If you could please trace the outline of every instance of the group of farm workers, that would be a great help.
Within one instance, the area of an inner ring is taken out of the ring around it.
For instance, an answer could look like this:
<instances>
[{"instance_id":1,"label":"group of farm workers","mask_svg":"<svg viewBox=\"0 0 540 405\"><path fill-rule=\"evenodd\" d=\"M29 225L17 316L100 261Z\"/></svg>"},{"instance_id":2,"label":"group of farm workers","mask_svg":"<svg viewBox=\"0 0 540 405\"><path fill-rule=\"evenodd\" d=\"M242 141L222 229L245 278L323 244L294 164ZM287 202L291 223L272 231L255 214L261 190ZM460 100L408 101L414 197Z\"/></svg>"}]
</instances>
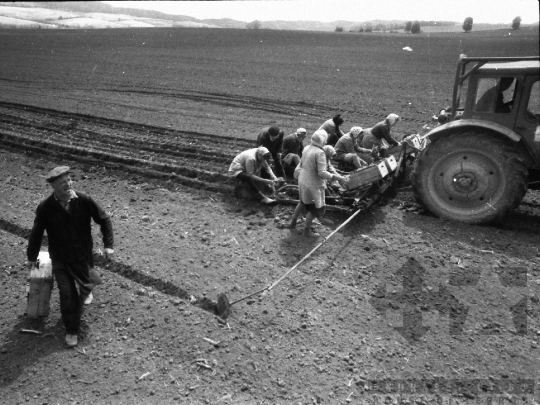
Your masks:
<instances>
[{"instance_id":1,"label":"group of farm workers","mask_svg":"<svg viewBox=\"0 0 540 405\"><path fill-rule=\"evenodd\" d=\"M332 165L332 161L353 165L355 169L367 165L366 160L381 148L400 144L391 137L390 131L400 120L399 116L393 113L371 128L365 130L358 126L353 126L347 134L341 130L344 120L340 113L326 121L312 135L309 144L304 147L303 142L307 135L306 129L300 128L288 136L276 125L262 129L257 138L256 147L242 152L235 157L229 168L230 175L245 183L260 199L261 203L270 204L275 202L262 190L272 190L276 182L281 181L286 177L298 179L299 200L289 225L290 229L295 229L300 215L307 214L303 235L307 237L316 236L311 228L314 218L322 219L325 209L325 191L327 182L340 181L344 179ZM275 172L271 169L270 162L272 158Z\"/></svg>"}]
</instances>

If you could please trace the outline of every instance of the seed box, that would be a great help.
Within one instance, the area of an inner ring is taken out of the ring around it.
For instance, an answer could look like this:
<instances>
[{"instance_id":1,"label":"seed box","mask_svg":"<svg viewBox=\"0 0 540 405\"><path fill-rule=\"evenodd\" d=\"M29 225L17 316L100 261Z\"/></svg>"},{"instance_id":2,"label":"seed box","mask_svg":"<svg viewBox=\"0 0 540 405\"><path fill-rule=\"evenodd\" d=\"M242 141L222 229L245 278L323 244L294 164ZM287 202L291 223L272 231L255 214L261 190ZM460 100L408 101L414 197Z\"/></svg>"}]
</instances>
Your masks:
<instances>
[{"instance_id":1,"label":"seed box","mask_svg":"<svg viewBox=\"0 0 540 405\"><path fill-rule=\"evenodd\" d=\"M348 180L344 183L344 187L348 190L352 190L385 178L389 174L385 160L378 163L368 166L361 168L354 172L350 173Z\"/></svg>"}]
</instances>

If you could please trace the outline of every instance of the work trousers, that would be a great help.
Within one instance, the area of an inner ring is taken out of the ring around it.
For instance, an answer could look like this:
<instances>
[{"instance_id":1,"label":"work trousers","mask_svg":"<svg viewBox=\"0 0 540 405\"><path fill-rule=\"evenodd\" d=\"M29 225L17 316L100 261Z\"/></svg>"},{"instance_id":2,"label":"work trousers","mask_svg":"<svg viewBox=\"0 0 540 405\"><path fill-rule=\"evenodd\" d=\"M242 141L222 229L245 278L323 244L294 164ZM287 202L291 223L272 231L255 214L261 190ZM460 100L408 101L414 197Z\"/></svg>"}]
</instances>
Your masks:
<instances>
[{"instance_id":1,"label":"work trousers","mask_svg":"<svg viewBox=\"0 0 540 405\"><path fill-rule=\"evenodd\" d=\"M260 190L265 190L267 187L266 182L260 178L257 177L246 173L247 172L241 172L235 177L238 179L246 183L253 192L257 195L262 191Z\"/></svg>"},{"instance_id":2,"label":"work trousers","mask_svg":"<svg viewBox=\"0 0 540 405\"><path fill-rule=\"evenodd\" d=\"M369 133L364 136L362 143L362 147L367 149L371 149L375 146L384 147L388 148L390 146L388 142L384 139L380 138L378 138L374 135L371 133Z\"/></svg>"},{"instance_id":3,"label":"work trousers","mask_svg":"<svg viewBox=\"0 0 540 405\"><path fill-rule=\"evenodd\" d=\"M101 282L96 274L87 262L83 261L68 263L53 261L52 266L52 270L58 286L60 298L60 310L67 334L77 334L79 331L82 312L82 298L90 293L95 286ZM78 284L79 290L77 289Z\"/></svg>"}]
</instances>

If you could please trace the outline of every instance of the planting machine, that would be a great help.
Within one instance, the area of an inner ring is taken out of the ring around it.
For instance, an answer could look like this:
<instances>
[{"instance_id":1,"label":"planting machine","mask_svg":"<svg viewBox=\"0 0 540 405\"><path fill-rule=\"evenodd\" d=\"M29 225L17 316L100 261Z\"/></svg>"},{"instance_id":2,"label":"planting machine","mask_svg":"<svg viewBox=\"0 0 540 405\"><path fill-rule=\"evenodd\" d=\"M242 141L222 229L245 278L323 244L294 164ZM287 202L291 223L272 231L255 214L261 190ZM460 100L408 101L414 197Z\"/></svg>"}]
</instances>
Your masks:
<instances>
[{"instance_id":1,"label":"planting machine","mask_svg":"<svg viewBox=\"0 0 540 405\"><path fill-rule=\"evenodd\" d=\"M381 199L383 195L395 187L398 180L404 175L407 163L412 162L425 145L425 140L416 134L407 137L397 146L387 149L383 149L380 155L370 165L348 172L339 172L347 178L339 184L335 183L327 185L325 200L327 210L350 214L359 210L366 210ZM297 184L285 184L277 188L273 198L280 203L297 204L299 195Z\"/></svg>"}]
</instances>

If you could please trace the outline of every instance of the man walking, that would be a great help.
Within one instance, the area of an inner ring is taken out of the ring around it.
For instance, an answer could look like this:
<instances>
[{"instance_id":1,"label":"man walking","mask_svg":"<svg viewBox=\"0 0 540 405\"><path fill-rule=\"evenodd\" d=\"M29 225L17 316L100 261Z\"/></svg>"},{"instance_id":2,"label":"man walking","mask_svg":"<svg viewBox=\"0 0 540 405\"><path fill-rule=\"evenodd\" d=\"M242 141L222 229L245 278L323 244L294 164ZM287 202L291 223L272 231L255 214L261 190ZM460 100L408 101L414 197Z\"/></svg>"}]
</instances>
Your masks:
<instances>
[{"instance_id":1,"label":"man walking","mask_svg":"<svg viewBox=\"0 0 540 405\"><path fill-rule=\"evenodd\" d=\"M76 347L82 312L82 304L90 304L93 298L92 289L102 281L93 269L93 243L91 231L91 220L100 225L106 258L110 258L113 253L113 234L112 223L108 214L90 197L80 192L75 192L72 187L71 170L66 166L60 166L50 171L46 179L53 189L53 193L39 204L28 244L27 255L29 269L33 268L36 264L44 231L47 231L49 253L52 263L52 270L58 286L60 297L60 308L62 317L66 330L66 344L70 347Z\"/></svg>"}]
</instances>

